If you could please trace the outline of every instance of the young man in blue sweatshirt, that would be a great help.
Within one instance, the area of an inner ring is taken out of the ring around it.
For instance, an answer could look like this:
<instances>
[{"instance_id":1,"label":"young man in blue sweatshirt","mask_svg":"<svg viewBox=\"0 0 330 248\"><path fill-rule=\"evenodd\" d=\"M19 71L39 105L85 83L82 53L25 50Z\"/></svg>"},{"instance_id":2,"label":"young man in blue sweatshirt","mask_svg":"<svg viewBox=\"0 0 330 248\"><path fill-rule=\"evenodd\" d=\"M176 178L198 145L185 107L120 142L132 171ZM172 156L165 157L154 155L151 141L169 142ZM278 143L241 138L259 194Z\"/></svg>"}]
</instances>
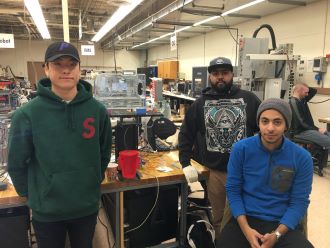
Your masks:
<instances>
[{"instance_id":1,"label":"young man in blue sweatshirt","mask_svg":"<svg viewBox=\"0 0 330 248\"><path fill-rule=\"evenodd\" d=\"M309 203L309 197L311 190L313 171L312 160L308 152L284 137L284 132L288 129L291 122L292 114L288 103L280 99L271 98L262 102L258 109L257 120L260 130L260 134L240 141L235 144L231 153L228 165L228 174L226 188L229 204L233 217L225 227L220 236L217 243L217 248L246 248L250 247L257 248L279 248L283 247L290 248L308 248L313 246L303 235L299 227L299 222L306 213Z\"/></svg>"}]
</instances>

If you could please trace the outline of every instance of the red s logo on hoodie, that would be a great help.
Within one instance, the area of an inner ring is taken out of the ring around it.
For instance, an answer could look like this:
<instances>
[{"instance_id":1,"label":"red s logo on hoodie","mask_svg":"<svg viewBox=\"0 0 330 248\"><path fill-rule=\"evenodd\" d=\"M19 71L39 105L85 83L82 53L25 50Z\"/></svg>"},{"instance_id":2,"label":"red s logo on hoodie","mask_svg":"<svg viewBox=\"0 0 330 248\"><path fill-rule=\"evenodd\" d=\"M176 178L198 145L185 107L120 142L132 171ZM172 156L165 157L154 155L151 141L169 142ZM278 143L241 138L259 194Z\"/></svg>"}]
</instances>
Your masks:
<instances>
[{"instance_id":1,"label":"red s logo on hoodie","mask_svg":"<svg viewBox=\"0 0 330 248\"><path fill-rule=\"evenodd\" d=\"M90 117L88 118L86 118L83 123L84 128L88 130L88 132L83 132L82 136L86 139L90 139L94 137L95 131L95 127L90 124L93 123L94 123L94 118Z\"/></svg>"}]
</instances>

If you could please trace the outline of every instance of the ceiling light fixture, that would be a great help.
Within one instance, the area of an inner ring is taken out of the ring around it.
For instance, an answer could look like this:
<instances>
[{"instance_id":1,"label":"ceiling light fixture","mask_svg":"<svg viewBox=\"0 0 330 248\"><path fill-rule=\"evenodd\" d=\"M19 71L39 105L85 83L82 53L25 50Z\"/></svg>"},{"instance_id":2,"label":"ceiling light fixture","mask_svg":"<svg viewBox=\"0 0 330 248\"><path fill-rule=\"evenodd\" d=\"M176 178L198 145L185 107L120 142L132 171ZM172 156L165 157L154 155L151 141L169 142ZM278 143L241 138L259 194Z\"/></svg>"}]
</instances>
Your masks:
<instances>
[{"instance_id":1,"label":"ceiling light fixture","mask_svg":"<svg viewBox=\"0 0 330 248\"><path fill-rule=\"evenodd\" d=\"M214 20L220 18L220 16L225 16L232 13L236 12L249 7L265 1L266 0L258 0L251 2L237 7L228 11L225 12L218 16L213 16L198 22L194 23L193 26L197 26Z\"/></svg>"},{"instance_id":2,"label":"ceiling light fixture","mask_svg":"<svg viewBox=\"0 0 330 248\"><path fill-rule=\"evenodd\" d=\"M24 3L30 14L31 15L34 22L43 38L44 39L49 39L51 38L47 27L45 19L38 0L24 0Z\"/></svg>"},{"instance_id":3,"label":"ceiling light fixture","mask_svg":"<svg viewBox=\"0 0 330 248\"><path fill-rule=\"evenodd\" d=\"M119 8L109 19L101 28L92 39L92 41L97 42L100 40L112 29L121 21L132 11L144 0L133 0L135 1L131 1L131 3L126 5L126 4L120 7Z\"/></svg>"},{"instance_id":4,"label":"ceiling light fixture","mask_svg":"<svg viewBox=\"0 0 330 248\"><path fill-rule=\"evenodd\" d=\"M178 33L182 31L186 30L192 27L193 26L185 26L187 27L183 27L174 31L174 32L167 33L159 37L151 39L152 40L149 40L146 42L133 46L132 49L142 46L146 44L151 43L160 39L164 38L168 36L170 36L174 33Z\"/></svg>"},{"instance_id":5,"label":"ceiling light fixture","mask_svg":"<svg viewBox=\"0 0 330 248\"><path fill-rule=\"evenodd\" d=\"M140 26L141 27L136 27L141 24L139 24L128 30L123 33L122 34L123 39L129 38L130 37L136 33L148 27L153 25L153 23L170 13L171 13L174 11L184 7L186 5L192 2L194 0L181 0L181 3L171 3L172 7L170 6L166 7L169 8L165 11L163 11L161 10L149 17L148 16L148 21Z\"/></svg>"},{"instance_id":6,"label":"ceiling light fixture","mask_svg":"<svg viewBox=\"0 0 330 248\"><path fill-rule=\"evenodd\" d=\"M193 26L186 26L179 29L177 29L176 28L175 33L179 33L180 32L191 28Z\"/></svg>"},{"instance_id":7,"label":"ceiling light fixture","mask_svg":"<svg viewBox=\"0 0 330 248\"><path fill-rule=\"evenodd\" d=\"M221 17L221 16L225 16L227 15L241 10L247 8L265 1L266 0L256 0L251 2L240 6L225 12L220 15L210 17L201 21L199 21L193 24L193 26L187 26L182 28L175 31L175 33L178 33L187 29L201 25L208 22L212 21ZM133 46L132 49L142 46L155 41L171 35L173 32L169 33L168 33L156 38L150 40L146 42Z\"/></svg>"},{"instance_id":8,"label":"ceiling light fixture","mask_svg":"<svg viewBox=\"0 0 330 248\"><path fill-rule=\"evenodd\" d=\"M201 21L194 23L193 26L196 26L204 24L204 23L212 21L218 18L220 18L220 16L214 16L210 17Z\"/></svg>"},{"instance_id":9,"label":"ceiling light fixture","mask_svg":"<svg viewBox=\"0 0 330 248\"><path fill-rule=\"evenodd\" d=\"M264 0L256 0L251 2L240 6L225 12L221 14L221 16L225 16L227 15L241 10L252 6L260 3L266 1Z\"/></svg>"}]
</instances>

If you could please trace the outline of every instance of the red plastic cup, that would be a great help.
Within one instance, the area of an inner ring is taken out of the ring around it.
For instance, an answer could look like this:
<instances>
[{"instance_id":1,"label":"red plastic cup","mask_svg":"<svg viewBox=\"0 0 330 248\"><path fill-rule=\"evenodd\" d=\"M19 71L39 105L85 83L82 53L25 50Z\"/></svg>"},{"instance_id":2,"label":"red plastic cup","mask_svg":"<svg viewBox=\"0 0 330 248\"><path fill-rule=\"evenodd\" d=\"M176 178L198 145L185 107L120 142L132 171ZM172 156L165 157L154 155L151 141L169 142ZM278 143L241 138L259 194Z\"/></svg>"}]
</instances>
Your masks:
<instances>
[{"instance_id":1,"label":"red plastic cup","mask_svg":"<svg viewBox=\"0 0 330 248\"><path fill-rule=\"evenodd\" d=\"M139 152L136 150L124 150L119 152L118 165L122 172L122 176L125 178L130 179L135 178L137 168L139 168L140 163Z\"/></svg>"}]
</instances>

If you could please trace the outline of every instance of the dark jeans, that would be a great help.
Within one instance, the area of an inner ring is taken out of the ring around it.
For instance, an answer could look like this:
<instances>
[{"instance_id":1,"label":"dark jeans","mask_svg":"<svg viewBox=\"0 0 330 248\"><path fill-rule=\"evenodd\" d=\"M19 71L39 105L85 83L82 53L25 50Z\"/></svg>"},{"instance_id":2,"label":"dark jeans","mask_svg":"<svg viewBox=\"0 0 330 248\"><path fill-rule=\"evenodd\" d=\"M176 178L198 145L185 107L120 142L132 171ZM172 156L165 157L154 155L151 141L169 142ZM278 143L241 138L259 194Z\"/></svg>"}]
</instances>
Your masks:
<instances>
[{"instance_id":1,"label":"dark jeans","mask_svg":"<svg viewBox=\"0 0 330 248\"><path fill-rule=\"evenodd\" d=\"M217 248L250 248L250 245L240 228L238 223L235 218L232 218L229 223L225 226L220 235L217 241ZM297 230L291 230L281 237L278 241L273 248L313 248L313 245L305 238L300 230L296 229ZM251 228L255 229L261 234L270 233L275 230L278 226L278 222L273 222L265 221L250 217L246 217Z\"/></svg>"},{"instance_id":2,"label":"dark jeans","mask_svg":"<svg viewBox=\"0 0 330 248\"><path fill-rule=\"evenodd\" d=\"M32 221L38 245L38 248L65 248L66 234L68 233L70 241L71 248L92 248L92 242L94 234L96 223L97 213L91 215L80 218L74 219L55 222L40 222L33 219Z\"/></svg>"}]
</instances>

